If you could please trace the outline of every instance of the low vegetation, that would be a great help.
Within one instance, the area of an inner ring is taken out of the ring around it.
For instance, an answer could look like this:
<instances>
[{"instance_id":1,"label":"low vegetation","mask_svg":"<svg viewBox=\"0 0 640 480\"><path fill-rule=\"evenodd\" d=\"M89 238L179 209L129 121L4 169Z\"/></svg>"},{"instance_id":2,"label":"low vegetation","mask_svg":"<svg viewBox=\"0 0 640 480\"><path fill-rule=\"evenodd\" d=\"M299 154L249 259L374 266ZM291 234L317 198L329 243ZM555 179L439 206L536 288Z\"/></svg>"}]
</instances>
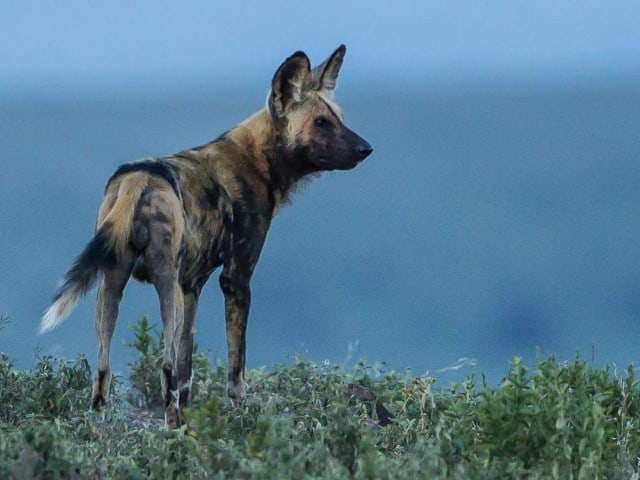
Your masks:
<instances>
[{"instance_id":1,"label":"low vegetation","mask_svg":"<svg viewBox=\"0 0 640 480\"><path fill-rule=\"evenodd\" d=\"M530 369L514 358L499 386L493 389L472 377L461 383L440 389L434 378L396 372L383 373L363 362L349 372L329 363L317 364L299 356L290 364L248 372L249 395L244 404L234 410L224 395L226 368L224 364L210 365L203 354L195 352L194 407L188 411L188 425L173 431L165 430L160 416L157 366L162 340L144 318L137 326L133 347L140 353L130 368L130 379L116 378L109 408L103 416L87 412L91 386L91 369L84 356L70 361L41 356L30 372L18 371L6 355L0 357L0 478L135 478L218 478L245 479L332 478L398 479L403 478L456 479L479 478L638 479L640 448L640 392L632 368L614 375L609 369L593 369L577 357L572 363L560 363L553 358L539 359Z\"/></svg>"}]
</instances>

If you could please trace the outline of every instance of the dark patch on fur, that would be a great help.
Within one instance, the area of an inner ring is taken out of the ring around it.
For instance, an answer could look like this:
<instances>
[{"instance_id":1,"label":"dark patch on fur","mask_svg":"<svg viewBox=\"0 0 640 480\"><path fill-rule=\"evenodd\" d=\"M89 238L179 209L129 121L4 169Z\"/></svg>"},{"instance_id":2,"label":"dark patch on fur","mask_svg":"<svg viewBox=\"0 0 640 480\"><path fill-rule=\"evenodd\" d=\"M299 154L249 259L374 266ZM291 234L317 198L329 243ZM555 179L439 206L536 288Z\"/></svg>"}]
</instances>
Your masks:
<instances>
[{"instance_id":1,"label":"dark patch on fur","mask_svg":"<svg viewBox=\"0 0 640 480\"><path fill-rule=\"evenodd\" d=\"M91 409L92 407L92 410L97 412L101 410L100 409L106 405L106 401L102 395L96 395L93 399Z\"/></svg>"},{"instance_id":2,"label":"dark patch on fur","mask_svg":"<svg viewBox=\"0 0 640 480\"><path fill-rule=\"evenodd\" d=\"M244 205L247 212L251 215L257 213L256 208L259 204L257 200L255 191L247 180L244 176L239 175L235 177L235 181L240 187L242 202Z\"/></svg>"},{"instance_id":3,"label":"dark patch on fur","mask_svg":"<svg viewBox=\"0 0 640 480\"><path fill-rule=\"evenodd\" d=\"M98 390L97 388L98 393L92 400L92 404L91 408L95 411L99 411L102 407L106 405L106 400L102 394L104 387L105 379L106 375L106 371L98 370L98 376L97 380Z\"/></svg>"},{"instance_id":4,"label":"dark patch on fur","mask_svg":"<svg viewBox=\"0 0 640 480\"><path fill-rule=\"evenodd\" d=\"M206 148L211 145L212 142L210 142L194 147L190 148L189 150L193 151L198 152ZM182 152L175 155L177 157L183 156Z\"/></svg>"},{"instance_id":5,"label":"dark patch on fur","mask_svg":"<svg viewBox=\"0 0 640 480\"><path fill-rule=\"evenodd\" d=\"M238 351L240 354L238 363L233 369L229 371L229 375L228 378L232 383L242 375L244 374L245 365L246 361L245 357L246 355L246 336L244 331L241 336L240 345Z\"/></svg>"},{"instance_id":6,"label":"dark patch on fur","mask_svg":"<svg viewBox=\"0 0 640 480\"><path fill-rule=\"evenodd\" d=\"M171 391L176 389L176 377L172 373L171 367L167 365L162 365L162 374L164 377L167 391L163 392L164 394L164 404L165 410L173 401L173 397Z\"/></svg>"},{"instance_id":7,"label":"dark patch on fur","mask_svg":"<svg viewBox=\"0 0 640 480\"><path fill-rule=\"evenodd\" d=\"M222 193L221 188L215 180L211 179L211 184L203 188L204 195L201 199L201 207L206 211L213 209L213 210L217 210L219 207Z\"/></svg>"},{"instance_id":8,"label":"dark patch on fur","mask_svg":"<svg viewBox=\"0 0 640 480\"><path fill-rule=\"evenodd\" d=\"M191 389L188 387L184 387L180 390L179 395L179 402L180 408L182 408L190 403L190 397L191 397L190 393Z\"/></svg>"},{"instance_id":9,"label":"dark patch on fur","mask_svg":"<svg viewBox=\"0 0 640 480\"><path fill-rule=\"evenodd\" d=\"M204 285L208 280L211 274L209 273L193 279L187 283L181 283L184 295L190 294L194 294L198 298Z\"/></svg>"},{"instance_id":10,"label":"dark patch on fur","mask_svg":"<svg viewBox=\"0 0 640 480\"><path fill-rule=\"evenodd\" d=\"M228 277L221 275L219 278L219 282L222 292L226 295L233 295L235 292L234 286L232 280Z\"/></svg>"},{"instance_id":11,"label":"dark patch on fur","mask_svg":"<svg viewBox=\"0 0 640 480\"><path fill-rule=\"evenodd\" d=\"M230 130L227 130L219 135L211 142L209 143L211 144L219 142L225 139Z\"/></svg>"},{"instance_id":12,"label":"dark patch on fur","mask_svg":"<svg viewBox=\"0 0 640 480\"><path fill-rule=\"evenodd\" d=\"M202 212L198 220L198 224L207 231L207 224L213 219L216 228L212 231L217 233L211 237L209 242L205 242L207 245L201 256L205 260L200 271L208 277L211 271L219 266L228 259L230 252L232 239L231 236L231 230L233 222L233 214L231 202L226 190L219 185L216 180L210 177L210 183L203 187L201 196L199 202ZM204 214L208 211L208 215Z\"/></svg>"},{"instance_id":13,"label":"dark patch on fur","mask_svg":"<svg viewBox=\"0 0 640 480\"><path fill-rule=\"evenodd\" d=\"M166 225L162 229L158 228L157 240L159 240L159 244L162 245L167 252L170 251L173 240L173 237L170 225Z\"/></svg>"},{"instance_id":14,"label":"dark patch on fur","mask_svg":"<svg viewBox=\"0 0 640 480\"><path fill-rule=\"evenodd\" d=\"M153 189L151 188L145 188L142 192L136 206L136 211L138 211L142 208L149 205L152 197Z\"/></svg>"},{"instance_id":15,"label":"dark patch on fur","mask_svg":"<svg viewBox=\"0 0 640 480\"><path fill-rule=\"evenodd\" d=\"M151 283L151 279L147 269L143 257L138 257L134 265L132 272L132 276L137 280L141 282Z\"/></svg>"},{"instance_id":16,"label":"dark patch on fur","mask_svg":"<svg viewBox=\"0 0 640 480\"><path fill-rule=\"evenodd\" d=\"M226 302L231 302L240 312L248 312L250 304L251 292L248 279L239 280L243 277L233 278L228 276L223 272L219 278L220 287L224 294ZM228 379L231 383L235 383L240 376L244 373L246 349L246 317L244 317L243 323L231 327L238 330L240 341L236 349L238 355L238 362L234 365L229 365ZM243 274L247 272L247 268L239 267ZM229 322L229 316L226 321Z\"/></svg>"},{"instance_id":17,"label":"dark patch on fur","mask_svg":"<svg viewBox=\"0 0 640 480\"><path fill-rule=\"evenodd\" d=\"M148 245L149 239L149 234L148 229L145 225L138 221L134 221L132 230L130 240L131 245L139 252L143 250Z\"/></svg>"},{"instance_id":18,"label":"dark patch on fur","mask_svg":"<svg viewBox=\"0 0 640 480\"><path fill-rule=\"evenodd\" d=\"M162 211L156 210L153 214L151 218L153 221L157 221L157 222L166 224L170 224L172 223L169 217L164 213Z\"/></svg>"},{"instance_id":19,"label":"dark patch on fur","mask_svg":"<svg viewBox=\"0 0 640 480\"><path fill-rule=\"evenodd\" d=\"M211 141L202 145L188 149L193 151L198 152L224 139L225 137L229 132L229 130L227 130ZM183 156L181 151L181 153L176 154L175 156Z\"/></svg>"},{"instance_id":20,"label":"dark patch on fur","mask_svg":"<svg viewBox=\"0 0 640 480\"><path fill-rule=\"evenodd\" d=\"M165 160L161 159L155 159L153 160L145 160L121 165L111 177L107 183L107 188L112 181L113 181L117 178L128 173L140 171L162 178L168 182L177 196L180 197L180 192L177 179L176 180L177 172L176 167Z\"/></svg>"},{"instance_id":21,"label":"dark patch on fur","mask_svg":"<svg viewBox=\"0 0 640 480\"><path fill-rule=\"evenodd\" d=\"M241 299L249 298L250 294L250 288L248 284L245 284L234 279L229 277L223 273L219 276L219 281L221 289L225 295L229 295L237 299Z\"/></svg>"},{"instance_id":22,"label":"dark patch on fur","mask_svg":"<svg viewBox=\"0 0 640 480\"><path fill-rule=\"evenodd\" d=\"M285 197L290 183L292 183L288 177L280 169L276 167L276 163L277 159L287 158L283 148L280 147L275 149L264 152L266 158L269 165L269 173L270 183L269 187L270 192L278 191L281 197Z\"/></svg>"},{"instance_id":23,"label":"dark patch on fur","mask_svg":"<svg viewBox=\"0 0 640 480\"><path fill-rule=\"evenodd\" d=\"M268 195L269 209L272 213L274 211L276 204L275 192L273 189L269 188L268 191Z\"/></svg>"}]
</instances>

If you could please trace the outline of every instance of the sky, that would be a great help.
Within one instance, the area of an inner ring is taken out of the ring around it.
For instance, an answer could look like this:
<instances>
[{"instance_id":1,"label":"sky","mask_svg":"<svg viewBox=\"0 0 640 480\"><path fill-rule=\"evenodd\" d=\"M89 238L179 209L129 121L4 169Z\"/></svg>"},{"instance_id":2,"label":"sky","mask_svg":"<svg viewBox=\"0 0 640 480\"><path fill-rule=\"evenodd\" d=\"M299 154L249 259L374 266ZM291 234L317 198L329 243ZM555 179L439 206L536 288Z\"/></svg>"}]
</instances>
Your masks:
<instances>
[{"instance_id":1,"label":"sky","mask_svg":"<svg viewBox=\"0 0 640 480\"><path fill-rule=\"evenodd\" d=\"M640 3L636 1L499 1L381 2L361 0L350 1L296 2L277 0L266 2L212 2L122 1L98 2L25 0L0 3L0 98L8 98L27 88L55 95L76 88L139 90L170 87L177 80L246 83L253 75L263 75L295 50L304 49L312 59L322 59L342 42L348 45L350 75L360 82L363 77L375 82L415 80L471 81L510 75L554 77L637 75L640 70Z\"/></svg>"}]
</instances>

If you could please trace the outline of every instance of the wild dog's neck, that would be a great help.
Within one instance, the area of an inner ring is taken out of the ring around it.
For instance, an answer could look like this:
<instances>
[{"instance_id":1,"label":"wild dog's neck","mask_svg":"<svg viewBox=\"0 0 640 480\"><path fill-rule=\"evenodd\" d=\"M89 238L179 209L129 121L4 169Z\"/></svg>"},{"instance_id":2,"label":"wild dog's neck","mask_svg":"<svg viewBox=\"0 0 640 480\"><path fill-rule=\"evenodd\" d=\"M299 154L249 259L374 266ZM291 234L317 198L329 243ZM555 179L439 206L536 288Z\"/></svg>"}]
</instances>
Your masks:
<instances>
[{"instance_id":1,"label":"wild dog's neck","mask_svg":"<svg viewBox=\"0 0 640 480\"><path fill-rule=\"evenodd\" d=\"M285 148L285 140L276 127L269 111L265 108L247 119L226 134L225 138L233 142L238 149L243 150L244 158L250 158L257 170L259 170L268 182L269 186L280 199L279 203L286 202L288 195L300 179L312 172L304 170L302 162L296 161L295 155L289 154Z\"/></svg>"}]
</instances>

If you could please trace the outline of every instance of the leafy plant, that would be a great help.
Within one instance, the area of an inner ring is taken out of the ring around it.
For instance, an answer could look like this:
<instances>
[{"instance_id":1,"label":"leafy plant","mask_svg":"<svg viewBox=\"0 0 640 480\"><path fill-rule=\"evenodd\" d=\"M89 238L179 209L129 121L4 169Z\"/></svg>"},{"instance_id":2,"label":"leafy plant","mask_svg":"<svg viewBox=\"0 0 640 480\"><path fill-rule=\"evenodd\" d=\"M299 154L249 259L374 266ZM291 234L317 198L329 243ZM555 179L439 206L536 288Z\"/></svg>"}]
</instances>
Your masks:
<instances>
[{"instance_id":1,"label":"leafy plant","mask_svg":"<svg viewBox=\"0 0 640 480\"><path fill-rule=\"evenodd\" d=\"M156 409L162 408L163 402L160 384L160 371L164 347L163 333L157 331L155 326L151 325L147 316L143 316L132 328L135 334L134 341L127 345L138 353L138 358L133 362L129 363L130 374L129 379L131 386L128 396L129 402L141 408ZM203 353L199 352L196 344L194 348L192 360L194 376L192 380L193 389L192 396L196 401L203 401L212 387L211 380L213 373L209 361Z\"/></svg>"},{"instance_id":2,"label":"leafy plant","mask_svg":"<svg viewBox=\"0 0 640 480\"><path fill-rule=\"evenodd\" d=\"M279 479L298 478L367 479L430 478L436 479L499 478L617 479L640 478L640 389L632 367L621 373L607 369L593 369L578 357L572 362L559 362L554 358L538 359L529 367L515 357L500 385L491 387L471 376L462 383L439 389L435 377L415 377L411 372L384 372L361 361L350 372L329 363L318 364L299 356L289 364L246 372L250 389L246 401L235 409L225 395L226 366L218 363L212 368L202 353L194 354L194 403L186 412L187 424L179 429L167 431L149 406L153 406L163 339L144 318L138 323L133 347L139 356L131 365L131 391L123 397L117 390L104 418L87 411L92 376L85 357L70 361L41 356L31 371L18 371L5 354L0 365L0 478L216 478ZM379 404L392 414L384 423Z\"/></svg>"},{"instance_id":3,"label":"leafy plant","mask_svg":"<svg viewBox=\"0 0 640 480\"><path fill-rule=\"evenodd\" d=\"M129 401L138 407L150 409L159 408L163 406L162 394L160 384L160 378L159 374L161 365L164 346L164 341L162 332L156 334L154 326L150 324L147 316L144 316L132 327L135 335L134 342L127 345L138 352L138 357L134 362L129 363L131 390L129 397Z\"/></svg>"}]
</instances>

